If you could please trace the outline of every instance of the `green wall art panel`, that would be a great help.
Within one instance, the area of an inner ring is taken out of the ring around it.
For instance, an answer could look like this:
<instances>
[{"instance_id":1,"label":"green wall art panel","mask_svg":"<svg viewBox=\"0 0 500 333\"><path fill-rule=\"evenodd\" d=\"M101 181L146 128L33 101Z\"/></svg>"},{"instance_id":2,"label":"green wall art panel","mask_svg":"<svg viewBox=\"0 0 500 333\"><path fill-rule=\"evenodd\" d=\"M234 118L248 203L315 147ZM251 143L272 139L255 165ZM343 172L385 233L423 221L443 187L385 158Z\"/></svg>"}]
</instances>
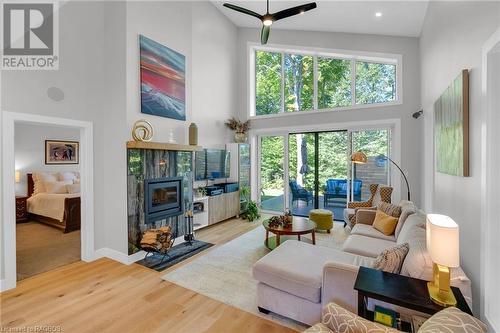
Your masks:
<instances>
[{"instance_id":1,"label":"green wall art panel","mask_svg":"<svg viewBox=\"0 0 500 333\"><path fill-rule=\"evenodd\" d=\"M456 176L461 176L465 177L469 176L469 74L468 70L462 70L461 74L456 77L452 83L444 92L434 104L435 124L435 138L436 168L438 172Z\"/></svg>"}]
</instances>

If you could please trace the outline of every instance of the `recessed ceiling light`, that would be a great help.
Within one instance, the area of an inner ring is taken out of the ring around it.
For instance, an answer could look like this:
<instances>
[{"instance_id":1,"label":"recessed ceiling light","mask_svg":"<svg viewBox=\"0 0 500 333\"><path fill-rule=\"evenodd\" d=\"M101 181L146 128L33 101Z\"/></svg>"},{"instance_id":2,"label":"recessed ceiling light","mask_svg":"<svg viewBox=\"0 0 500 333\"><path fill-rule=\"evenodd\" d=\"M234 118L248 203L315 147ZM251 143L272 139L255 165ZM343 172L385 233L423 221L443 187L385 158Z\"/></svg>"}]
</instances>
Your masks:
<instances>
[{"instance_id":1,"label":"recessed ceiling light","mask_svg":"<svg viewBox=\"0 0 500 333\"><path fill-rule=\"evenodd\" d=\"M380 12L376 12L375 15L377 17L382 17L382 13Z\"/></svg>"}]
</instances>

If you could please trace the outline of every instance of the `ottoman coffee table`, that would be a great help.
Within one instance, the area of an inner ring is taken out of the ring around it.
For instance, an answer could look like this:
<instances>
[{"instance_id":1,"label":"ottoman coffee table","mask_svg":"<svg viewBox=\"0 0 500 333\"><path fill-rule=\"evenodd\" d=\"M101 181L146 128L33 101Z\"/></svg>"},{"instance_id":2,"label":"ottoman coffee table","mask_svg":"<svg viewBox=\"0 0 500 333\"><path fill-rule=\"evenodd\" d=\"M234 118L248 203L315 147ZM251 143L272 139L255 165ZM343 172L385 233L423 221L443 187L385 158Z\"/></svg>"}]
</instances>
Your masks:
<instances>
[{"instance_id":1,"label":"ottoman coffee table","mask_svg":"<svg viewBox=\"0 0 500 333\"><path fill-rule=\"evenodd\" d=\"M266 230L265 246L272 250L281 244L280 243L291 237L285 237L288 236L297 236L298 241L301 241L301 235L310 234L312 235L312 244L316 245L315 244L315 235L316 223L312 222L307 218L294 216L291 226L287 228L283 228L282 226L277 227L273 227L269 226L269 220L264 220L263 225ZM269 233L276 234L272 237L269 237ZM307 237L303 240L309 240Z\"/></svg>"}]
</instances>

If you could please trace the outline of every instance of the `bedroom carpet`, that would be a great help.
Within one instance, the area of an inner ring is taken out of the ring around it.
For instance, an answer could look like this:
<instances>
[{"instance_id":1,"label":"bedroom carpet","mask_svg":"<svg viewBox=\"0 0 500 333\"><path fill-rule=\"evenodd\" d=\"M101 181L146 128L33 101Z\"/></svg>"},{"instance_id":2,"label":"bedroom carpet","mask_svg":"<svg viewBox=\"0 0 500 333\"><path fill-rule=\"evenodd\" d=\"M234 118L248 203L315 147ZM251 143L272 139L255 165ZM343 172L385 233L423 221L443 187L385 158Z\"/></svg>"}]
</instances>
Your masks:
<instances>
[{"instance_id":1,"label":"bedroom carpet","mask_svg":"<svg viewBox=\"0 0 500 333\"><path fill-rule=\"evenodd\" d=\"M80 260L80 231L75 231L65 234L61 231L55 228L34 222L16 224L16 241L17 253L16 257L17 269L17 280L21 280L37 274L51 270Z\"/></svg>"},{"instance_id":2,"label":"bedroom carpet","mask_svg":"<svg viewBox=\"0 0 500 333\"><path fill-rule=\"evenodd\" d=\"M163 276L163 279L177 284L222 302L269 319L298 330L303 330L305 326L283 317L273 314L265 315L259 312L256 304L256 292L257 282L252 276L252 265L270 251L264 245L265 229L260 226L225 244L208 251L206 254ZM323 246L340 249L348 234L343 227L343 223L335 223L331 234L321 233L316 233L316 243ZM311 237L308 235L303 238Z\"/></svg>"}]
</instances>

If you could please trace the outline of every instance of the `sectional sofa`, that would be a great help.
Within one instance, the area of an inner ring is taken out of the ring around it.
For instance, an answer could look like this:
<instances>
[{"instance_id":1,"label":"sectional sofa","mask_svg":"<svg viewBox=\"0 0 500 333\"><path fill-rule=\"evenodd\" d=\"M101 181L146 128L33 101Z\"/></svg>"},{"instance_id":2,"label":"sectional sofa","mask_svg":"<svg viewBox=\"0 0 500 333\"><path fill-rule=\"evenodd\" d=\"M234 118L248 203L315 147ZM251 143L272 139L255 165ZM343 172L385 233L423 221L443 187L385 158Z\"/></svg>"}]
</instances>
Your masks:
<instances>
[{"instance_id":1,"label":"sectional sofa","mask_svg":"<svg viewBox=\"0 0 500 333\"><path fill-rule=\"evenodd\" d=\"M374 229L371 225L375 211L358 210L359 219L341 249L334 249L292 240L287 241L255 263L253 270L253 277L258 280L257 295L258 308L263 312L270 311L306 324L312 325L320 321L322 309L330 302L334 302L351 311L357 311L357 294L353 287L360 266L371 267L376 258L384 249L407 242L410 248L402 267L401 274L430 281L433 274L432 262L426 248L425 213L418 211L411 202L401 201L402 212L394 235L386 236ZM452 269L451 284L461 289L466 300L471 304L471 282L460 267Z\"/></svg>"}]
</instances>

